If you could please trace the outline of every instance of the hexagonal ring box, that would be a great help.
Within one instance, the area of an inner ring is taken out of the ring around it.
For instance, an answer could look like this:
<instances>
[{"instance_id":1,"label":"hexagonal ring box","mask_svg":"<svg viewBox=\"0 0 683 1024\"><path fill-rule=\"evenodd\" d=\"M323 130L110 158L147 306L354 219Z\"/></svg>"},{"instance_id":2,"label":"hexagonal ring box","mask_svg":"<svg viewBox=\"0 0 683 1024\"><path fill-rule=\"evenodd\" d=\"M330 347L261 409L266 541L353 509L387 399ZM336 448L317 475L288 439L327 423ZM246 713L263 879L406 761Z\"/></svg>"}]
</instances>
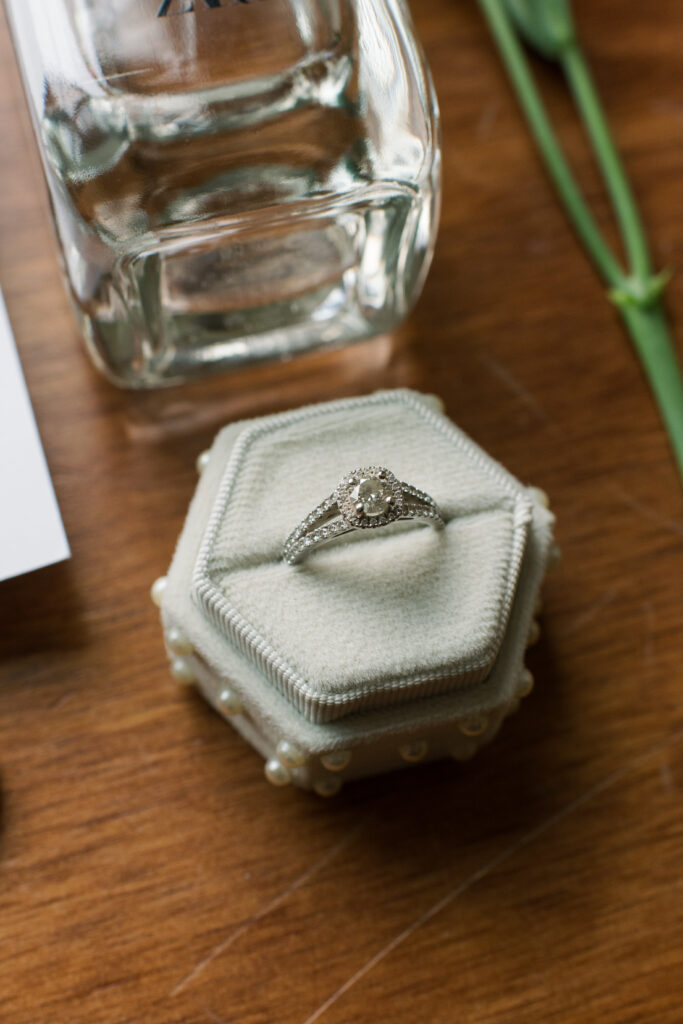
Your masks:
<instances>
[{"instance_id":1,"label":"hexagonal ring box","mask_svg":"<svg viewBox=\"0 0 683 1024\"><path fill-rule=\"evenodd\" d=\"M542 579L557 550L552 541L552 517L542 492L522 485L451 423L434 397L400 389L316 405L226 426L200 461L201 476L169 572L153 586L153 598L159 603L172 674L180 682L196 684L207 700L264 757L266 777L277 786L291 783L329 797L344 781L438 758L467 759L494 736L502 722L534 683L524 664L525 650L539 628L534 618ZM282 554L289 535L357 465L389 467L392 476L433 498L445 525L436 531L416 521L401 521L332 538L294 566Z\"/></svg>"}]
</instances>

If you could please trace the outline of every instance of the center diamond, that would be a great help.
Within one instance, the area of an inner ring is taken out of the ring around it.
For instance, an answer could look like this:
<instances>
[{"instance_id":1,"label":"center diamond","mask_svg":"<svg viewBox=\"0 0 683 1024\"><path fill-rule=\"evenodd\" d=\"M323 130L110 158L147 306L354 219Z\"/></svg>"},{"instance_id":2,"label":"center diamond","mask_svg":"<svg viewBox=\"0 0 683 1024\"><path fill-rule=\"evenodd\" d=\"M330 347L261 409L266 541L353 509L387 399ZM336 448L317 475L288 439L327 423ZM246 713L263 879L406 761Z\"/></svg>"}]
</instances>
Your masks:
<instances>
[{"instance_id":1,"label":"center diamond","mask_svg":"<svg viewBox=\"0 0 683 1024\"><path fill-rule=\"evenodd\" d=\"M377 476L370 476L361 479L357 486L353 489L352 496L356 507L362 504L362 511L365 516L374 518L387 512L393 500L393 491L390 482Z\"/></svg>"}]
</instances>

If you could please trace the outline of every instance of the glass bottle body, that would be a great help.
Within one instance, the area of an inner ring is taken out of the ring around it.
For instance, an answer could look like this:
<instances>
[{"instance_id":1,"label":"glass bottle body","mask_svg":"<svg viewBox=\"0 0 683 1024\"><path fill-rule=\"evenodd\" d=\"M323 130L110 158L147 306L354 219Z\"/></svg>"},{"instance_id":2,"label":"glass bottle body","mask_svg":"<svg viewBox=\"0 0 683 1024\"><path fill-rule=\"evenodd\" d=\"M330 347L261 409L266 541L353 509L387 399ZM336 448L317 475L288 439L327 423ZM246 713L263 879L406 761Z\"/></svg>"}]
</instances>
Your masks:
<instances>
[{"instance_id":1,"label":"glass bottle body","mask_svg":"<svg viewBox=\"0 0 683 1024\"><path fill-rule=\"evenodd\" d=\"M117 384L142 388L182 380L198 373L350 342L391 328L405 315L419 292L431 256L438 214L439 156L436 104L428 72L401 0L49 0L6 0L47 178L67 281L87 345L97 365Z\"/></svg>"}]
</instances>

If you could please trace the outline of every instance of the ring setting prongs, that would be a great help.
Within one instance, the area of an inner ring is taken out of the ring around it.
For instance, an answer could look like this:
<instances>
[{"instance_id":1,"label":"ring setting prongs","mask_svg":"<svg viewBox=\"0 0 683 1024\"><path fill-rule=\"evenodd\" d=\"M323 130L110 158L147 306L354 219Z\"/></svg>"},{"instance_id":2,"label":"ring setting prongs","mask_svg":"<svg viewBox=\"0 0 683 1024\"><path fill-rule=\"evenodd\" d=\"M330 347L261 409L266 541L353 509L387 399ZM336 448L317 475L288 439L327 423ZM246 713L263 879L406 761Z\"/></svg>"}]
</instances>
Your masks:
<instances>
[{"instance_id":1,"label":"ring setting prongs","mask_svg":"<svg viewBox=\"0 0 683 1024\"><path fill-rule=\"evenodd\" d=\"M403 492L399 482L392 472L383 467L370 467L354 471L342 480L335 493L340 514L350 527L364 529L386 525L400 517L403 509Z\"/></svg>"}]
</instances>

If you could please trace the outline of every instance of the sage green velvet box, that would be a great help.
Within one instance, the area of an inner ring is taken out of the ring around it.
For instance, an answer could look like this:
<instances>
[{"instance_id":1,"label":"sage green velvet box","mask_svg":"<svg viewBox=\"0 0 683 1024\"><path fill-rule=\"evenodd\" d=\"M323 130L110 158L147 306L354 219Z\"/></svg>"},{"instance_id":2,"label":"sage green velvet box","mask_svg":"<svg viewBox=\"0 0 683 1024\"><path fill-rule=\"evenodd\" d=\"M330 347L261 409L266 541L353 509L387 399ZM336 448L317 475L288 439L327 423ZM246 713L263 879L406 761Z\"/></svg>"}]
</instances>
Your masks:
<instances>
[{"instance_id":1,"label":"sage green velvet box","mask_svg":"<svg viewBox=\"0 0 683 1024\"><path fill-rule=\"evenodd\" d=\"M552 518L542 492L523 486L444 417L437 399L403 389L317 405L226 426L200 461L201 476L168 575L155 583L152 594L160 605L172 674L180 682L197 685L206 698L263 757L267 779L278 785L291 783L330 796L343 781L437 758L467 759L489 740L534 684L524 664L525 650L538 628L534 618L544 572L553 555ZM333 490L344 474L361 465L381 465L435 498L446 524L439 532L408 521L335 539L294 567L281 560L282 545L289 532Z\"/></svg>"}]
</instances>

